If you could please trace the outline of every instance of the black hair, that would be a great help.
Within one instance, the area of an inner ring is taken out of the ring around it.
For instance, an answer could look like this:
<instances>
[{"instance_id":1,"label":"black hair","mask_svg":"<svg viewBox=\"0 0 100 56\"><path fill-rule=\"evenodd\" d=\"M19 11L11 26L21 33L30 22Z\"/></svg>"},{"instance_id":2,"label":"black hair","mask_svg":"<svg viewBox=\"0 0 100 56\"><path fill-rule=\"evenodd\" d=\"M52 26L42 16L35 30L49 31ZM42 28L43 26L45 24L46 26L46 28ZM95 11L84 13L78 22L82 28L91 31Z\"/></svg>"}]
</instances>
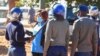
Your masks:
<instances>
[{"instance_id":1,"label":"black hair","mask_svg":"<svg viewBox=\"0 0 100 56\"><path fill-rule=\"evenodd\" d=\"M64 20L64 16L57 14L54 13L54 16L56 20L60 21Z\"/></svg>"},{"instance_id":2,"label":"black hair","mask_svg":"<svg viewBox=\"0 0 100 56\"><path fill-rule=\"evenodd\" d=\"M21 21L22 17L23 17L22 12L18 18L19 18L19 21Z\"/></svg>"}]
</instances>

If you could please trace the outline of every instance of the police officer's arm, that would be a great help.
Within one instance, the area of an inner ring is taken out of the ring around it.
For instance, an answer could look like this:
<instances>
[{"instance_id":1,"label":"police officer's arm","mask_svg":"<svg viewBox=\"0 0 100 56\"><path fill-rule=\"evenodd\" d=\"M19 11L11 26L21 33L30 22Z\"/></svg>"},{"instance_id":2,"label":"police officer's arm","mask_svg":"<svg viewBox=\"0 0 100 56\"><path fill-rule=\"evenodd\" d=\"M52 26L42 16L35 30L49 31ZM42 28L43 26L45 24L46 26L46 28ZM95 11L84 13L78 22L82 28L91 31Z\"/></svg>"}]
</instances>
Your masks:
<instances>
[{"instance_id":1,"label":"police officer's arm","mask_svg":"<svg viewBox=\"0 0 100 56\"><path fill-rule=\"evenodd\" d=\"M97 56L97 52L98 40L97 29L95 24L94 30L95 28L92 39L93 49L93 56Z\"/></svg>"},{"instance_id":2,"label":"police officer's arm","mask_svg":"<svg viewBox=\"0 0 100 56\"><path fill-rule=\"evenodd\" d=\"M9 41L9 38L7 30L6 31L5 37L7 41L8 39Z\"/></svg>"},{"instance_id":3,"label":"police officer's arm","mask_svg":"<svg viewBox=\"0 0 100 56\"><path fill-rule=\"evenodd\" d=\"M79 38L79 32L80 28L79 30L80 26L79 28L80 24L80 23L76 21L75 20L73 27L72 40L71 52L71 56L74 56L75 52L76 49L78 44Z\"/></svg>"},{"instance_id":4,"label":"police officer's arm","mask_svg":"<svg viewBox=\"0 0 100 56\"><path fill-rule=\"evenodd\" d=\"M50 44L50 39L52 35L52 22L50 21L49 20L46 27L45 38L44 49L44 53L47 52L48 49Z\"/></svg>"},{"instance_id":5,"label":"police officer's arm","mask_svg":"<svg viewBox=\"0 0 100 56\"><path fill-rule=\"evenodd\" d=\"M66 40L66 47L68 48L70 36L69 32L69 23L67 23L67 27L68 27L67 29L66 38L65 42Z\"/></svg>"},{"instance_id":6,"label":"police officer's arm","mask_svg":"<svg viewBox=\"0 0 100 56\"><path fill-rule=\"evenodd\" d=\"M67 28L68 26L66 36L65 42L66 40L66 47L68 51L69 41L70 37L69 30L69 23L67 23ZM68 55L68 52L67 53Z\"/></svg>"}]
</instances>

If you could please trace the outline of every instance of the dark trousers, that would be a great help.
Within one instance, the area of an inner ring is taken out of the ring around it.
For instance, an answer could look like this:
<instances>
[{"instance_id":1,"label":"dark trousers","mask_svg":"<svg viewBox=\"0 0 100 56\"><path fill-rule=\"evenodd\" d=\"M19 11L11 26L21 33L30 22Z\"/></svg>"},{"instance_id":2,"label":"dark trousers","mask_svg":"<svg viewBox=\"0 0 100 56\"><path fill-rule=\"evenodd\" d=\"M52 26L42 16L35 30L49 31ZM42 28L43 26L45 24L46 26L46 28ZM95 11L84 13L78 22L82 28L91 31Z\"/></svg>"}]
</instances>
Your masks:
<instances>
[{"instance_id":1,"label":"dark trousers","mask_svg":"<svg viewBox=\"0 0 100 56\"><path fill-rule=\"evenodd\" d=\"M62 46L53 46L49 47L47 54L47 56L67 56L67 51L66 47Z\"/></svg>"},{"instance_id":2,"label":"dark trousers","mask_svg":"<svg viewBox=\"0 0 100 56\"><path fill-rule=\"evenodd\" d=\"M43 56L43 53L38 53L32 52L32 56Z\"/></svg>"},{"instance_id":3,"label":"dark trousers","mask_svg":"<svg viewBox=\"0 0 100 56\"><path fill-rule=\"evenodd\" d=\"M26 56L25 48L23 47L17 47L11 46L8 51L8 56Z\"/></svg>"},{"instance_id":4,"label":"dark trousers","mask_svg":"<svg viewBox=\"0 0 100 56\"><path fill-rule=\"evenodd\" d=\"M76 52L74 56L92 56L92 52Z\"/></svg>"},{"instance_id":5,"label":"dark trousers","mask_svg":"<svg viewBox=\"0 0 100 56\"><path fill-rule=\"evenodd\" d=\"M100 56L100 48L99 50L100 44L100 37L98 37L98 47L97 56ZM97 25L97 29L98 35L99 36L100 31L99 33L100 24L98 27Z\"/></svg>"},{"instance_id":6,"label":"dark trousers","mask_svg":"<svg viewBox=\"0 0 100 56\"><path fill-rule=\"evenodd\" d=\"M98 44L98 49L97 56L100 56L100 48L99 50L100 46L100 39L99 37Z\"/></svg>"}]
</instances>

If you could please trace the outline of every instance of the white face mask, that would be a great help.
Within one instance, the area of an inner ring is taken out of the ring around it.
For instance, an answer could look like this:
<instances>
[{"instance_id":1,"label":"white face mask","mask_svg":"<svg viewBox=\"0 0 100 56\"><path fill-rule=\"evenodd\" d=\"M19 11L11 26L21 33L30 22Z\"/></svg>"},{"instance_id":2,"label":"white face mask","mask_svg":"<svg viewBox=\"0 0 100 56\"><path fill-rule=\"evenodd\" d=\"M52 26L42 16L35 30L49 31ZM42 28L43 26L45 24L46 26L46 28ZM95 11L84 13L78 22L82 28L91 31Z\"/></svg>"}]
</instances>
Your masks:
<instances>
[{"instance_id":1,"label":"white face mask","mask_svg":"<svg viewBox=\"0 0 100 56\"><path fill-rule=\"evenodd\" d=\"M42 21L43 23L43 20L40 16L37 18L37 22L41 23Z\"/></svg>"}]
</instances>

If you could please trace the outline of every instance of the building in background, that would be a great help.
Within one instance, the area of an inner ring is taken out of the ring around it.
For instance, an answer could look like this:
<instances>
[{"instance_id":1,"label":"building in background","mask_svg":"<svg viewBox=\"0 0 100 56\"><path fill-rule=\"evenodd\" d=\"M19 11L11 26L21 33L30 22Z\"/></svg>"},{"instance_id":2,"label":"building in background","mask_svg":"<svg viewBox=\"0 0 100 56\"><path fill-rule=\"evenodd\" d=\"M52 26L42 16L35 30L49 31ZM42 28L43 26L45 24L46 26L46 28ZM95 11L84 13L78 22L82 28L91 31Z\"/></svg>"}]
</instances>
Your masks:
<instances>
[{"instance_id":1,"label":"building in background","mask_svg":"<svg viewBox=\"0 0 100 56\"><path fill-rule=\"evenodd\" d=\"M8 2L7 0L0 0L0 7L3 6L7 6Z\"/></svg>"}]
</instances>

